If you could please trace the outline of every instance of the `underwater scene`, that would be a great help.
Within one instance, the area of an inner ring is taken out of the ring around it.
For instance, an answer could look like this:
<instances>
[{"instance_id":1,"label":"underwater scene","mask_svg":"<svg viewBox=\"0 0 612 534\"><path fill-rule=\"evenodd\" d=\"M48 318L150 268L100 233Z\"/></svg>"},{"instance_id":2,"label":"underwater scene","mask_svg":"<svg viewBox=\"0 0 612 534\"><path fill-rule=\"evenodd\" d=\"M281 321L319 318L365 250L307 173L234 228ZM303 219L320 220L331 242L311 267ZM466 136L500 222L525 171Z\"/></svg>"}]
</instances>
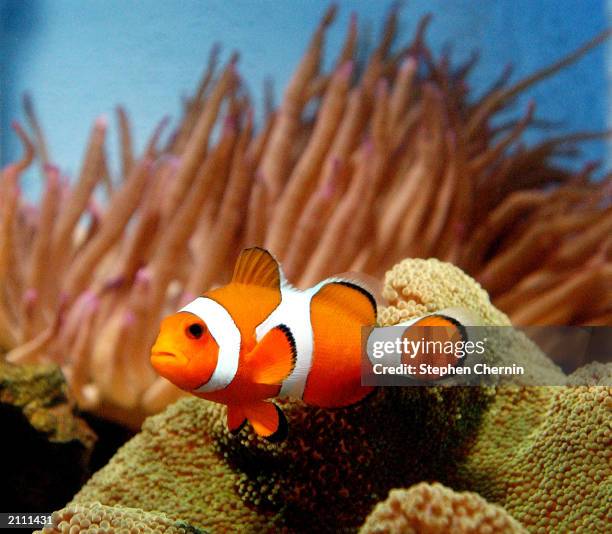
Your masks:
<instances>
[{"instance_id":1,"label":"underwater scene","mask_svg":"<svg viewBox=\"0 0 612 534\"><path fill-rule=\"evenodd\" d=\"M42 533L388 533L393 534L612 533L612 174L610 170L606 52L610 45L605 1L480 1L236 1L0 0L2 72L0 210L0 528Z\"/></svg>"}]
</instances>

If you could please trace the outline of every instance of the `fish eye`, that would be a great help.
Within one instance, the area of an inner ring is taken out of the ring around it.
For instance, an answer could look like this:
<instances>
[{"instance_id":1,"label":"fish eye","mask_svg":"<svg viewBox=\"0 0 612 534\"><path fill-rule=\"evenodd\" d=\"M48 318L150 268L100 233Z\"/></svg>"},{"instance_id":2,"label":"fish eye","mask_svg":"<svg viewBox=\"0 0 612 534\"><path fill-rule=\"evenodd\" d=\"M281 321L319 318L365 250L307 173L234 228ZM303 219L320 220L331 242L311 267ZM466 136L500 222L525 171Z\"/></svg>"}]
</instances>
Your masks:
<instances>
[{"instance_id":1,"label":"fish eye","mask_svg":"<svg viewBox=\"0 0 612 534\"><path fill-rule=\"evenodd\" d=\"M187 336L192 339L200 339L204 333L204 326L198 323L192 323L186 328L185 332Z\"/></svg>"}]
</instances>

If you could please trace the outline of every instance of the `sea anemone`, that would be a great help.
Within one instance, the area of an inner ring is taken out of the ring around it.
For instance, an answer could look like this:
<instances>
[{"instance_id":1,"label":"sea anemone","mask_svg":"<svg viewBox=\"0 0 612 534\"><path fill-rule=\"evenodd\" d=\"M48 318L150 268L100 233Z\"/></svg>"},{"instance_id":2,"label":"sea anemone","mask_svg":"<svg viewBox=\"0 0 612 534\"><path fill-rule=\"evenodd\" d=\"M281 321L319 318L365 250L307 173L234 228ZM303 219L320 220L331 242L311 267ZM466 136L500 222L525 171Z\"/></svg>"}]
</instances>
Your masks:
<instances>
[{"instance_id":1,"label":"sea anemone","mask_svg":"<svg viewBox=\"0 0 612 534\"><path fill-rule=\"evenodd\" d=\"M128 116L118 109L122 175L112 179L105 157L106 119L96 119L79 177L70 183L53 163L31 101L25 103L32 138L18 125L14 126L26 149L22 160L3 169L0 190L0 346L12 362L50 360L60 363L81 406L129 424L139 425L144 413L156 412L179 395L178 390L152 373L147 357L162 315L214 285L228 281L236 254L245 246L264 245L281 260L290 280L303 287L337 271L360 270L379 276L402 257L431 257L455 263L474 276L515 323L610 323L612 310L610 177L594 182L590 165L577 174L554 166L552 156L592 133L550 139L529 148L519 143L524 131L534 121L532 104L521 118L503 126L493 121L522 90L571 63L608 37L608 32L598 36L566 58L510 86L505 73L478 101L471 97L465 81L475 61L451 69L449 56L435 58L425 43L426 17L411 40L396 47L397 10L392 10L379 43L364 62L357 59L357 20L351 19L345 42L330 72L320 68L325 34L336 13L332 6L323 17L278 106L267 98L263 123L255 129L252 103L238 74L236 54L218 73L218 49L214 49L202 80L169 141L161 143L163 121L140 156L133 152ZM18 178L35 157L41 165L45 191L34 205L22 197Z\"/></svg>"}]
</instances>

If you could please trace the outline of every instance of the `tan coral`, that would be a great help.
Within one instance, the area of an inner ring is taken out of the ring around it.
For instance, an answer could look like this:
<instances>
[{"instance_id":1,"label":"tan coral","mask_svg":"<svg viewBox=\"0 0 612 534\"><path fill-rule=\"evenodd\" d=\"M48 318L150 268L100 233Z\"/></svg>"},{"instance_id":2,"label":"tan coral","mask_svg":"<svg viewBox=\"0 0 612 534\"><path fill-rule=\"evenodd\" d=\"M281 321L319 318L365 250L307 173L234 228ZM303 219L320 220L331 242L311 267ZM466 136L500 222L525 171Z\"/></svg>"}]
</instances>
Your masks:
<instances>
[{"instance_id":1,"label":"tan coral","mask_svg":"<svg viewBox=\"0 0 612 534\"><path fill-rule=\"evenodd\" d=\"M386 273L383 289L383 296L389 304L379 312L379 325L384 326L392 325L410 318L446 308L462 307L475 311L485 325L511 325L507 316L492 306L487 292L471 277L453 264L433 259L406 259L395 265Z\"/></svg>"},{"instance_id":2,"label":"tan coral","mask_svg":"<svg viewBox=\"0 0 612 534\"><path fill-rule=\"evenodd\" d=\"M96 503L84 505L72 505L52 514L51 519L51 524L36 532L38 534L77 534L82 533L101 534L112 532L140 533L147 532L154 532L162 534L195 534L201 532L183 522L170 519L165 514L157 512L146 512L137 509L117 506L110 507Z\"/></svg>"},{"instance_id":3,"label":"tan coral","mask_svg":"<svg viewBox=\"0 0 612 534\"><path fill-rule=\"evenodd\" d=\"M387 499L375 507L360 530L360 534L512 534L527 533L525 529L502 508L488 502L477 494L469 492L456 492L438 483L431 484L423 482L407 489L396 489L391 491Z\"/></svg>"},{"instance_id":4,"label":"tan coral","mask_svg":"<svg viewBox=\"0 0 612 534\"><path fill-rule=\"evenodd\" d=\"M281 404L289 423L289 437L280 445L266 443L246 428L236 437L228 433L225 423L225 407L192 397L181 399L157 416L147 419L141 432L121 449L107 466L93 476L75 497L75 503L101 502L108 505L117 504L149 510L162 510L172 518L184 520L197 527L216 531L275 531L283 527L293 531L325 531L358 527L368 510L392 488L407 481L415 482L444 468L450 456L460 457L471 434L490 399L490 392L472 388L448 388L444 391L420 388L390 388L354 407L332 411L306 407L298 402ZM433 439L440 447L428 446Z\"/></svg>"},{"instance_id":5,"label":"tan coral","mask_svg":"<svg viewBox=\"0 0 612 534\"><path fill-rule=\"evenodd\" d=\"M487 349L482 361L491 365L518 365L524 367L524 374L516 377L511 375L495 378L493 382L541 385L563 385L566 381L566 377L559 367L546 357L536 345L522 332L513 328L508 317L491 304L489 296L479 283L454 265L435 259L405 259L386 272L383 295L390 305L380 307L378 319L381 326L389 326L424 314L449 308L463 308L475 313L475 324L484 326L478 328L476 333L480 338L485 339ZM482 383L491 377L483 377Z\"/></svg>"},{"instance_id":6,"label":"tan coral","mask_svg":"<svg viewBox=\"0 0 612 534\"><path fill-rule=\"evenodd\" d=\"M108 506L126 506L142 510L160 510L176 521L183 520L194 526L217 532L243 531L248 528L254 531L269 531L274 525L273 518L246 506L236 491L240 476L215 450L210 433L211 429L222 424L223 407L195 398L181 399L166 409L163 413L146 420L140 433L120 449L108 465L94 475L75 497L72 504L88 505L98 501Z\"/></svg>"},{"instance_id":7,"label":"tan coral","mask_svg":"<svg viewBox=\"0 0 612 534\"><path fill-rule=\"evenodd\" d=\"M473 448L460 470L462 485L501 505L532 532L566 532L603 533L609 531L609 507L612 491L609 481L612 474L612 434L610 426L612 411L612 389L608 386L591 386L512 388L499 388L496 398L484 417ZM597 371L603 382L609 373L610 363L607 371Z\"/></svg>"}]
</instances>

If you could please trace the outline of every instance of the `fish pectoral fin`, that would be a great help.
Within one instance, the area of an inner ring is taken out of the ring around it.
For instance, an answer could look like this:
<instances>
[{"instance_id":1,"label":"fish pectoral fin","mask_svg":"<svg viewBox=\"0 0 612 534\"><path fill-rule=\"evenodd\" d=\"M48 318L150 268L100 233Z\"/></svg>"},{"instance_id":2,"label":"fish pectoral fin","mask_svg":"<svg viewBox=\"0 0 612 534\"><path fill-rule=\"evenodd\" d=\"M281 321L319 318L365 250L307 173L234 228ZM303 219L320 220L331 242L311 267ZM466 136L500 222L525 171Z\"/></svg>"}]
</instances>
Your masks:
<instances>
[{"instance_id":1,"label":"fish pectoral fin","mask_svg":"<svg viewBox=\"0 0 612 534\"><path fill-rule=\"evenodd\" d=\"M279 265L275 258L266 250L258 247L253 247L242 251L236 262L232 279L232 283L248 284L280 290L281 282L281 274Z\"/></svg>"},{"instance_id":2,"label":"fish pectoral fin","mask_svg":"<svg viewBox=\"0 0 612 534\"><path fill-rule=\"evenodd\" d=\"M250 368L250 376L252 381L256 383L271 385L278 385L292 373L295 364L297 351L294 338L289 328L285 325L281 324L273 328L263 337L249 354L246 359Z\"/></svg>"},{"instance_id":3,"label":"fish pectoral fin","mask_svg":"<svg viewBox=\"0 0 612 534\"><path fill-rule=\"evenodd\" d=\"M265 438L270 441L276 442L284 440L288 432L288 425L285 417L281 409L272 402L265 401L261 401L243 407L245 413L255 432L260 436Z\"/></svg>"},{"instance_id":4,"label":"fish pectoral fin","mask_svg":"<svg viewBox=\"0 0 612 534\"><path fill-rule=\"evenodd\" d=\"M227 405L227 425L228 429L231 433L236 434L242 429L245 424L247 419L246 414L242 407L234 405Z\"/></svg>"}]
</instances>

